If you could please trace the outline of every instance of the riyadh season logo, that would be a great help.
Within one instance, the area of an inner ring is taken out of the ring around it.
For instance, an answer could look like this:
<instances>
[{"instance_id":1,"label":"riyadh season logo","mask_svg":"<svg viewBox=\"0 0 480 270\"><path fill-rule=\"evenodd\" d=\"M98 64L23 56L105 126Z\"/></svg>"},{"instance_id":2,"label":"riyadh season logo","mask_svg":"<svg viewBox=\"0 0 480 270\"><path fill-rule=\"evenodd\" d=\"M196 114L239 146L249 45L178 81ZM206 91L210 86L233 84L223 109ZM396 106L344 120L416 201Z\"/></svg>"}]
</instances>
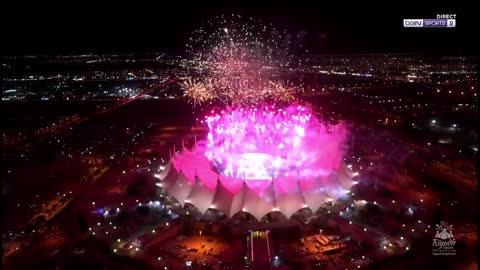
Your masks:
<instances>
[{"instance_id":1,"label":"riyadh season logo","mask_svg":"<svg viewBox=\"0 0 480 270\"><path fill-rule=\"evenodd\" d=\"M433 239L432 248L432 254L436 256L437 255L443 255L447 256L452 255L456 255L455 245L456 243L455 239L453 235L453 226L448 224L443 220L440 224L436 224L436 233Z\"/></svg>"}]
</instances>

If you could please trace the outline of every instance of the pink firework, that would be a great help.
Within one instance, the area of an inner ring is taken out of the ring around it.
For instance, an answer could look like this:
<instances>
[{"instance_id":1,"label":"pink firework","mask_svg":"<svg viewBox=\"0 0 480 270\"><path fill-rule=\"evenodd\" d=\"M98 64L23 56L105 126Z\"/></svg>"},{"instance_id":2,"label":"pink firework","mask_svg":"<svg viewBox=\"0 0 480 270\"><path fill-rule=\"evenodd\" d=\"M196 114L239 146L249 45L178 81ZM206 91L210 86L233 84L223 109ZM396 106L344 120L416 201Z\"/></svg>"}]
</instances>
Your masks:
<instances>
[{"instance_id":1,"label":"pink firework","mask_svg":"<svg viewBox=\"0 0 480 270\"><path fill-rule=\"evenodd\" d=\"M199 77L201 81L210 81L212 87L208 88L209 99L220 101L225 104L232 105L260 104L266 101L276 101L281 102L293 100L296 87L292 85L285 85L281 82L274 82L277 71L285 67L293 67L290 63L291 58L288 52L289 37L286 32L277 30L273 25L266 25L251 19L241 20L240 16L234 16L230 19L222 15L215 23L209 23L208 27L197 30L187 46L188 50L198 64L197 68L190 71L192 77ZM203 103L203 95L194 95L190 92L184 93L193 104Z\"/></svg>"},{"instance_id":2,"label":"pink firework","mask_svg":"<svg viewBox=\"0 0 480 270\"><path fill-rule=\"evenodd\" d=\"M212 207L231 217L239 212L249 212L259 220L270 211L281 211L288 218L300 209L308 207L314 212L324 204L345 195L355 182L352 178L356 175L341 162L344 152L342 147L346 134L346 130L344 124L326 125L317 119L309 106L296 104L281 108L272 105L263 107L244 107L228 108L222 111L212 111L203 121L208 127L207 140L198 142L192 150L184 148L173 156L172 161L165 166L157 177L161 180L160 186L182 204L187 203L194 205L202 214ZM170 168L175 168L172 173Z\"/></svg>"},{"instance_id":3,"label":"pink firework","mask_svg":"<svg viewBox=\"0 0 480 270\"><path fill-rule=\"evenodd\" d=\"M321 122L315 115L311 107L294 102L296 86L279 80L282 70L291 69L288 57L280 48L282 33L258 24L234 24L222 17L222 26L211 34L204 29L198 30L199 39L191 39L190 51L199 65L190 76L197 79L183 83L185 95L194 105L199 105L208 100L219 100L227 107L213 110L202 121L208 128L207 138L197 143L192 150L183 148L181 152L173 155L171 161L161 168L157 177L162 182L157 184L181 204L188 203L194 205L202 214L212 208L221 211L229 218L240 212L249 212L259 220L270 211L280 211L290 218L297 210L309 207L313 212L326 203L345 195L353 184L354 173L341 162L344 154L343 142L346 137L346 127L342 124L332 125Z\"/></svg>"},{"instance_id":4,"label":"pink firework","mask_svg":"<svg viewBox=\"0 0 480 270\"><path fill-rule=\"evenodd\" d=\"M269 180L278 178L294 176L311 177L327 176L331 171L337 169L343 156L341 148L341 144L345 136L345 129L343 125L329 126L324 125L314 116L310 107L302 105L291 105L285 108L278 108L274 105L261 108L245 108L229 109L217 113L213 112L205 120L209 131L206 144L205 155L219 173L229 177L248 180Z\"/></svg>"}]
</instances>

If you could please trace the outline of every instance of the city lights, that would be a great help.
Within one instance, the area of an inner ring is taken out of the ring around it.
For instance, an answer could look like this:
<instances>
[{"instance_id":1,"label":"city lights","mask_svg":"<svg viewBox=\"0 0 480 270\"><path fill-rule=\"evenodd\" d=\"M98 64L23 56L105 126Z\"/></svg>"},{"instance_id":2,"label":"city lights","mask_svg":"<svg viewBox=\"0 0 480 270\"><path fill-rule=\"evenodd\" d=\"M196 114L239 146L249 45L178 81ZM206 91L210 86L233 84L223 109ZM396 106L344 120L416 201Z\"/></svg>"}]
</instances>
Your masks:
<instances>
[{"instance_id":1,"label":"city lights","mask_svg":"<svg viewBox=\"0 0 480 270\"><path fill-rule=\"evenodd\" d=\"M33 269L43 266L60 267L77 261L95 268L148 267L162 269L346 269L444 267L467 269L475 265L478 209L476 205L478 144L477 118L478 60L473 52L475 28L471 25L473 11L459 14L459 27L453 25L456 14L430 14L430 19L406 19L402 9L379 12L359 6L354 11L362 16L344 15L347 5L337 11L328 7L306 9L294 2L288 7L273 5L260 8L216 8L184 4L180 9L147 7L151 14L130 11L126 17L105 18L114 11L97 16L84 15L86 24L60 10L43 11L39 6L31 17L24 9L8 9L12 22L2 36L7 47L2 60L2 108L5 118L2 140L4 168L2 190L5 215L2 234L3 266L7 269ZM373 22L396 21L397 26L365 28ZM27 31L17 22L26 22L35 27ZM41 18L62 18L52 25ZM449 28L423 29L435 23ZM68 36L89 45L65 41ZM408 21L418 27L401 28ZM130 8L140 4L133 2L123 6ZM95 32L104 38L95 39Z\"/></svg>"}]
</instances>

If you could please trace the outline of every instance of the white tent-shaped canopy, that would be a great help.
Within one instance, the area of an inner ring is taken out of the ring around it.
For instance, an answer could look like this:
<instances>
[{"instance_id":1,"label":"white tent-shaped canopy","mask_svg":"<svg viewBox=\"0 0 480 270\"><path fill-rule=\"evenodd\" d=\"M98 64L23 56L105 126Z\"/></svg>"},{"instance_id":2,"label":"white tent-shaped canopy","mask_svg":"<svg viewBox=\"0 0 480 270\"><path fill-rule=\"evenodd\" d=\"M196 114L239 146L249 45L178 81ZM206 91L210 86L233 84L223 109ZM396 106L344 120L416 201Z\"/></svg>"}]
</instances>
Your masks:
<instances>
[{"instance_id":1,"label":"white tent-shaped canopy","mask_svg":"<svg viewBox=\"0 0 480 270\"><path fill-rule=\"evenodd\" d=\"M212 208L216 209L224 213L227 217L230 215L231 207L233 203L233 194L224 187L222 183L218 180L217 181L217 186L215 192L215 193L212 204Z\"/></svg>"},{"instance_id":2,"label":"white tent-shaped canopy","mask_svg":"<svg viewBox=\"0 0 480 270\"><path fill-rule=\"evenodd\" d=\"M202 181L197 177L196 177L194 186L193 187L185 202L187 202L193 205L203 214L212 206L212 204L215 194L215 192L208 189Z\"/></svg>"},{"instance_id":3,"label":"white tent-shaped canopy","mask_svg":"<svg viewBox=\"0 0 480 270\"><path fill-rule=\"evenodd\" d=\"M229 214L228 216L231 218L237 213L246 210L244 207L245 194L248 187L247 186L245 182L242 185L242 187L239 192L234 195L232 201Z\"/></svg>"},{"instance_id":4,"label":"white tent-shaped canopy","mask_svg":"<svg viewBox=\"0 0 480 270\"><path fill-rule=\"evenodd\" d=\"M251 214L259 221L267 214L271 212L276 210L275 207L275 203L274 199L275 199L274 193L273 182L264 192L260 193L254 191L246 185L244 186L245 190L242 210Z\"/></svg>"},{"instance_id":5,"label":"white tent-shaped canopy","mask_svg":"<svg viewBox=\"0 0 480 270\"><path fill-rule=\"evenodd\" d=\"M173 166L165 166L165 168L164 173L165 171L168 172L164 174L167 175L163 178L159 184L163 189L167 191L171 189L170 188L174 186L177 180L181 173L182 172L177 172L176 168ZM166 171L167 169L168 167L168 171ZM170 164L172 163L170 162L169 162Z\"/></svg>"},{"instance_id":6,"label":"white tent-shaped canopy","mask_svg":"<svg viewBox=\"0 0 480 270\"><path fill-rule=\"evenodd\" d=\"M176 181L174 185L169 189L167 189L168 194L174 197L180 203L183 208L184 204L184 203L190 193L192 189L192 184L190 183L182 172L180 172L179 176Z\"/></svg>"},{"instance_id":7,"label":"white tent-shaped canopy","mask_svg":"<svg viewBox=\"0 0 480 270\"><path fill-rule=\"evenodd\" d=\"M155 177L159 179L161 181L163 181L172 170L171 169L172 165L172 161L170 159L165 166L161 166L160 171L158 174L155 174Z\"/></svg>"},{"instance_id":8,"label":"white tent-shaped canopy","mask_svg":"<svg viewBox=\"0 0 480 270\"><path fill-rule=\"evenodd\" d=\"M183 207L185 202L192 204L203 214L211 207L222 212L229 218L240 212L247 212L254 216L257 220L261 220L267 214L274 211L279 211L289 219L298 210L309 207L314 213L327 202L332 201L346 194L353 184L352 177L354 173L342 163L337 170L318 178L308 178L299 171L297 177L267 180L261 180L270 182L267 187L265 182L258 185L251 181L236 179L231 179L225 176L219 175L211 169L208 161L203 155L192 151L184 150L181 154L177 154L164 166L164 170L154 176L162 181L159 184L168 194L176 199ZM181 166L178 170L175 166ZM226 181L224 185L221 181Z\"/></svg>"},{"instance_id":9,"label":"white tent-shaped canopy","mask_svg":"<svg viewBox=\"0 0 480 270\"><path fill-rule=\"evenodd\" d=\"M304 208L307 206L303 195L301 191L300 186L297 179L297 184L295 185L293 190L282 190L282 183L279 181L274 181L276 199L275 201L277 210L282 212L288 219L296 212L300 209ZM293 178L292 181L296 181Z\"/></svg>"},{"instance_id":10,"label":"white tent-shaped canopy","mask_svg":"<svg viewBox=\"0 0 480 270\"><path fill-rule=\"evenodd\" d=\"M353 183L352 179L353 175L353 174L343 163L337 171L337 177L339 181L343 188L348 189L350 189Z\"/></svg>"},{"instance_id":11,"label":"white tent-shaped canopy","mask_svg":"<svg viewBox=\"0 0 480 270\"><path fill-rule=\"evenodd\" d=\"M308 190L304 190L302 193L305 200L306 204L310 210L314 213L322 206L331 199L329 196L320 185L318 185L313 188Z\"/></svg>"}]
</instances>

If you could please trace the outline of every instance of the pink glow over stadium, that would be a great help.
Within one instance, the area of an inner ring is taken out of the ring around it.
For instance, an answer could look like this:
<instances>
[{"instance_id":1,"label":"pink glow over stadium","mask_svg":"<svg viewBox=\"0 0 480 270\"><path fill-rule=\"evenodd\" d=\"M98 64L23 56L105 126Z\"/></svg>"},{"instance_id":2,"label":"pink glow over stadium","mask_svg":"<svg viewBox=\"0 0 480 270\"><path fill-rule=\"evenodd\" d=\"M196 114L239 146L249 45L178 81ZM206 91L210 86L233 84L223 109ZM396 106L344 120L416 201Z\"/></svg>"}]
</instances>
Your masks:
<instances>
[{"instance_id":1,"label":"pink glow over stadium","mask_svg":"<svg viewBox=\"0 0 480 270\"><path fill-rule=\"evenodd\" d=\"M280 81L279 71L290 65L287 56L280 47L282 34L274 29L268 32L266 26L254 31L259 24L253 24L252 29L246 24L233 24L222 17L220 22L225 25L211 35L203 29L199 30L200 39L193 39L190 48L201 65L191 73L181 85L184 91L184 97L195 106L206 104L222 104L207 114L202 122L208 130L206 139L196 142L193 149L182 148L180 152L175 152L169 163L161 167L156 177L161 181L158 185L181 204L188 203L195 206L202 214L213 208L222 212L229 218L239 212L248 212L260 220L269 212L280 211L289 217L299 210L308 207L314 212L327 202L335 200L348 193L352 185L355 174L342 162L344 153L343 142L346 137L346 127L342 124L332 125L321 122L315 115L311 107L294 101L297 87L287 81ZM276 33L272 38L263 37L257 33L269 34Z\"/></svg>"},{"instance_id":2,"label":"pink glow over stadium","mask_svg":"<svg viewBox=\"0 0 480 270\"><path fill-rule=\"evenodd\" d=\"M257 107L246 108L241 106L235 109L229 108L217 111L211 111L202 122L208 127L207 140L196 143L194 151L185 150L173 159L173 165L184 174L192 185L198 178L211 190L215 190L218 179L229 190L234 193L238 192L244 182L255 191L262 193L273 181L282 185L285 192L295 187L299 182L304 188L308 188L309 184L326 184L331 173L337 170L341 164L344 152L342 148L342 143L346 135L346 130L343 124L329 125L320 122L313 113L310 106L296 104L281 108L272 105L261 108Z\"/></svg>"},{"instance_id":3,"label":"pink glow over stadium","mask_svg":"<svg viewBox=\"0 0 480 270\"><path fill-rule=\"evenodd\" d=\"M295 104L284 108L278 108L274 106L230 109L211 113L205 117L204 123L208 126L207 140L197 142L191 150L184 147L179 153L175 153L171 160L156 177L161 180L160 186L183 206L186 202L193 205L203 214L210 208L216 208L230 218L238 212L248 212L259 220L271 211L280 211L288 218L300 209L308 207L314 212L324 204L344 196L355 182L352 178L356 175L342 161L344 152L342 143L346 135L346 130L343 124L329 126L318 120L308 106Z\"/></svg>"},{"instance_id":4,"label":"pink glow over stadium","mask_svg":"<svg viewBox=\"0 0 480 270\"><path fill-rule=\"evenodd\" d=\"M229 109L207 116L205 121L208 126L208 134L205 155L220 174L234 178L249 180L269 180L292 176L311 177L319 177L326 176L333 170L337 169L343 156L340 149L340 143L344 140L345 132L343 125L331 126L322 125L312 113L310 107L302 105L291 105L285 108L278 108L272 105L260 108L249 108Z\"/></svg>"}]
</instances>

